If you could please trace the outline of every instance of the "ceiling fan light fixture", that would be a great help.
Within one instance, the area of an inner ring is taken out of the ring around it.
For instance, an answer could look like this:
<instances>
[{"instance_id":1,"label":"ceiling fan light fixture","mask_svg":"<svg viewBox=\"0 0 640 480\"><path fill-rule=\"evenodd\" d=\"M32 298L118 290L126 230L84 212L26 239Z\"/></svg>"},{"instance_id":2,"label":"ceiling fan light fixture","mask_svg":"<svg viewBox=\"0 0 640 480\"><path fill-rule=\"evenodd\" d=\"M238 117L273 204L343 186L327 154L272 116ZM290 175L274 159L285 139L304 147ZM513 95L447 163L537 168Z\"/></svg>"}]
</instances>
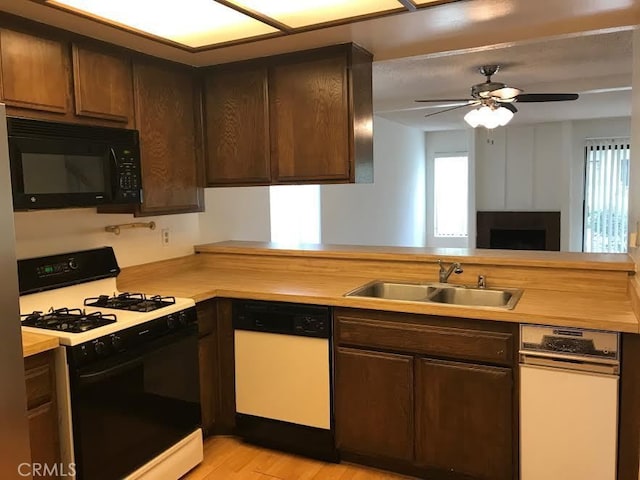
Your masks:
<instances>
[{"instance_id":1,"label":"ceiling fan light fixture","mask_svg":"<svg viewBox=\"0 0 640 480\"><path fill-rule=\"evenodd\" d=\"M464 120L473 128L477 128L480 124L481 120L479 111L480 110L475 108L470 111L464 116Z\"/></svg>"},{"instance_id":2,"label":"ceiling fan light fixture","mask_svg":"<svg viewBox=\"0 0 640 480\"><path fill-rule=\"evenodd\" d=\"M514 113L510 110L502 106L494 110L494 116L497 118L499 126L505 126L513 119Z\"/></svg>"},{"instance_id":3,"label":"ceiling fan light fixture","mask_svg":"<svg viewBox=\"0 0 640 480\"><path fill-rule=\"evenodd\" d=\"M493 98L498 99L501 101L514 101L518 95L519 95L523 92L521 89L510 87L505 86L505 87L490 92L490 97Z\"/></svg>"},{"instance_id":4,"label":"ceiling fan light fixture","mask_svg":"<svg viewBox=\"0 0 640 480\"><path fill-rule=\"evenodd\" d=\"M464 119L472 128L476 128L482 126L488 129L494 129L499 126L505 126L510 122L514 115L512 111L504 107L492 108L486 105L472 110L465 115Z\"/></svg>"}]
</instances>

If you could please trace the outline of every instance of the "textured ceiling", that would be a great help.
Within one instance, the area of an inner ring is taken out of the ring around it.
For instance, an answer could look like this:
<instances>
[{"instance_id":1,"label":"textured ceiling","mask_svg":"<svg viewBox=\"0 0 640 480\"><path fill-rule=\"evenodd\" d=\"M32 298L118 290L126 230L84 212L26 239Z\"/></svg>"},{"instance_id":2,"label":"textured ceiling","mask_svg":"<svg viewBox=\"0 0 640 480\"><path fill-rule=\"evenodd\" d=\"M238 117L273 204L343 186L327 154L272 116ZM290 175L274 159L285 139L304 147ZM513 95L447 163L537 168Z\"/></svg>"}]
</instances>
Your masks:
<instances>
[{"instance_id":1,"label":"textured ceiling","mask_svg":"<svg viewBox=\"0 0 640 480\"><path fill-rule=\"evenodd\" d=\"M466 127L462 119L467 110L463 109L424 119L425 114L437 111L432 105L419 105L412 100L430 98L465 98L469 96L470 86L485 80L477 71L479 65L497 63L505 66L492 79L524 89L528 93L560 92L581 93L581 98L574 102L535 104L521 104L512 123L530 123L544 121L623 116L631 115L632 53L632 31L615 32L535 42L449 54L407 58L374 63L374 107L376 114L392 120L426 130L442 130Z\"/></svg>"}]
</instances>

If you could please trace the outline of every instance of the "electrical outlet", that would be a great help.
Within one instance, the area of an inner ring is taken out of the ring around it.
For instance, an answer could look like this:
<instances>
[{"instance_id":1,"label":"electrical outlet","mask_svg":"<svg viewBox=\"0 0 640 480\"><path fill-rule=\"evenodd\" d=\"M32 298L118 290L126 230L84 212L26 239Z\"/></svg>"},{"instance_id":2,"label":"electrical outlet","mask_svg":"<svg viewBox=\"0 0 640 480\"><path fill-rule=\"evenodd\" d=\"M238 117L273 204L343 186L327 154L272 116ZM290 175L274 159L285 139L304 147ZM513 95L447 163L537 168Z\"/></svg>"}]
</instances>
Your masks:
<instances>
[{"instance_id":1,"label":"electrical outlet","mask_svg":"<svg viewBox=\"0 0 640 480\"><path fill-rule=\"evenodd\" d=\"M165 228L161 230L161 238L162 246L165 247L169 246L170 242L170 232L169 228Z\"/></svg>"}]
</instances>

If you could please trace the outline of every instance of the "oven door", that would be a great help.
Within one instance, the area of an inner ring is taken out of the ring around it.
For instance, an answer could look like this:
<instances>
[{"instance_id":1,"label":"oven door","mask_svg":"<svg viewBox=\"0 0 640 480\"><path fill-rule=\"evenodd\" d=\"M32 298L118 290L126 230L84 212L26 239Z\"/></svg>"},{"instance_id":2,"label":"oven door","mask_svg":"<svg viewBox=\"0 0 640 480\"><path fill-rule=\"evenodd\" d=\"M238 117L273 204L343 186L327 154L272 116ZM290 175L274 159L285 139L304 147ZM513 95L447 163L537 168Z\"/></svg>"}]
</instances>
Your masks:
<instances>
[{"instance_id":1,"label":"oven door","mask_svg":"<svg viewBox=\"0 0 640 480\"><path fill-rule=\"evenodd\" d=\"M14 210L95 206L111 202L114 194L112 175L115 169L115 153L106 144L80 140L44 138L10 137L9 142Z\"/></svg>"},{"instance_id":2,"label":"oven door","mask_svg":"<svg viewBox=\"0 0 640 480\"><path fill-rule=\"evenodd\" d=\"M145 464L200 427L200 414L197 331L195 324L192 329L158 339L137 352L129 352L76 371L70 368L71 404L77 478L85 480L115 480L120 479Z\"/></svg>"}]
</instances>

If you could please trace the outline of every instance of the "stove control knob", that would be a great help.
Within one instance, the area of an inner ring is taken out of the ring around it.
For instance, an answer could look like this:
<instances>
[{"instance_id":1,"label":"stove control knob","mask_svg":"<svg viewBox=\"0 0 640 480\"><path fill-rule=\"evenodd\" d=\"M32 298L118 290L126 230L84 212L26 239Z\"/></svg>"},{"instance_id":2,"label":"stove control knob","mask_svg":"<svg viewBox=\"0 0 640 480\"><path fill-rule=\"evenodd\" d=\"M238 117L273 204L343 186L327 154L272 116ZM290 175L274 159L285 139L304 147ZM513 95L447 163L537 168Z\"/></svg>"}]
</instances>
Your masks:
<instances>
[{"instance_id":1,"label":"stove control knob","mask_svg":"<svg viewBox=\"0 0 640 480\"><path fill-rule=\"evenodd\" d=\"M118 335L114 334L112 335L111 336L111 343L113 347L115 350L119 350L122 346L122 338Z\"/></svg>"},{"instance_id":2,"label":"stove control knob","mask_svg":"<svg viewBox=\"0 0 640 480\"><path fill-rule=\"evenodd\" d=\"M94 347L95 351L97 355L101 355L105 353L106 347L103 341L99 340L95 342Z\"/></svg>"},{"instance_id":3,"label":"stove control knob","mask_svg":"<svg viewBox=\"0 0 640 480\"><path fill-rule=\"evenodd\" d=\"M186 312L182 311L183 312L179 312L179 321L182 326L185 326L187 323L187 317Z\"/></svg>"},{"instance_id":4,"label":"stove control knob","mask_svg":"<svg viewBox=\"0 0 640 480\"><path fill-rule=\"evenodd\" d=\"M78 267L78 265L75 259L74 260L73 258L68 261L68 265L71 270L76 270Z\"/></svg>"},{"instance_id":5,"label":"stove control knob","mask_svg":"<svg viewBox=\"0 0 640 480\"><path fill-rule=\"evenodd\" d=\"M176 320L174 316L175 315L168 315L166 320L168 328L170 329L174 329L176 326Z\"/></svg>"}]
</instances>

